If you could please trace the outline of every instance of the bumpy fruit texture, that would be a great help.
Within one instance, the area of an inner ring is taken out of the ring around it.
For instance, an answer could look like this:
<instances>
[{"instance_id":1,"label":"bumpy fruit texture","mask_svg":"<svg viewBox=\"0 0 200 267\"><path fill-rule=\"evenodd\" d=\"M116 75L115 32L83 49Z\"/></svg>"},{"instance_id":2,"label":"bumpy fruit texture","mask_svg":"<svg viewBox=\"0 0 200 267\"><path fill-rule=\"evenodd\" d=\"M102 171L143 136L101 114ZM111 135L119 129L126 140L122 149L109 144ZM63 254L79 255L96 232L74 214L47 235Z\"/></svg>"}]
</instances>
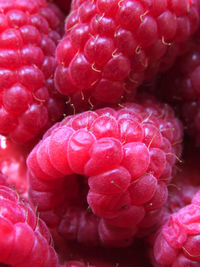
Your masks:
<instances>
[{"instance_id":1,"label":"bumpy fruit texture","mask_svg":"<svg viewBox=\"0 0 200 267\"><path fill-rule=\"evenodd\" d=\"M191 204L194 196L200 189L200 167L198 162L200 156L200 152L193 148L190 143L188 149L186 143L185 145L183 155L183 159L182 163L178 166L179 170L176 174L174 178L168 186L168 198L166 203L162 211L162 215L159 222L154 227L149 235L146 240L149 245L149 252L150 258L155 260L153 256L152 248L155 242L155 239L159 232L159 230L169 219L170 215L178 211L185 206Z\"/></svg>"},{"instance_id":2,"label":"bumpy fruit texture","mask_svg":"<svg viewBox=\"0 0 200 267\"><path fill-rule=\"evenodd\" d=\"M199 243L200 229L200 191L198 191L193 198L191 204L184 207L175 213L172 214L166 224L160 229L157 237L154 244L154 266L165 267L172 267L191 266L198 267L200 264L200 247Z\"/></svg>"},{"instance_id":3,"label":"bumpy fruit texture","mask_svg":"<svg viewBox=\"0 0 200 267\"><path fill-rule=\"evenodd\" d=\"M48 229L44 222L36 216L35 212L33 208L30 204L26 203L20 199L18 194L12 189L4 185L0 185L0 231L1 235L0 244L0 263L15 267L28 267L32 266L45 267L58 267L58 259L56 254L51 244L52 240Z\"/></svg>"},{"instance_id":4,"label":"bumpy fruit texture","mask_svg":"<svg viewBox=\"0 0 200 267\"><path fill-rule=\"evenodd\" d=\"M179 58L172 70L164 76L161 80L161 87L156 90L161 90L160 94L164 100L169 102L175 106L184 122L186 130L189 135L196 140L197 146L200 146L200 82L200 44L200 31L195 36L190 45L188 53Z\"/></svg>"},{"instance_id":5,"label":"bumpy fruit texture","mask_svg":"<svg viewBox=\"0 0 200 267\"><path fill-rule=\"evenodd\" d=\"M60 33L60 26L63 18L61 13L55 5L51 4L47 4L45 0L0 0L0 7L1 11L0 18L0 110L0 133L8 136L16 142L23 143L28 141L33 138L52 125L57 120L62 117L64 105L64 101L59 94L55 92L54 85L53 76L56 65L55 58L55 52L57 41L61 38Z\"/></svg>"},{"instance_id":6,"label":"bumpy fruit texture","mask_svg":"<svg viewBox=\"0 0 200 267\"><path fill-rule=\"evenodd\" d=\"M58 64L55 75L55 82L57 90L62 94L70 96L71 102L79 105L83 99L96 106L100 103L114 103L119 102L122 97L131 91L135 91L142 81L148 79L159 71L165 70L170 67L178 54L182 51L181 44L189 38L196 30L199 24L199 2L195 0L151 0L147 1L141 0L125 0L121 1L111 0L96 0L92 1L86 0L74 0L72 6L72 10L65 23L65 36L59 44L56 51L56 56Z\"/></svg>"},{"instance_id":7,"label":"bumpy fruit texture","mask_svg":"<svg viewBox=\"0 0 200 267\"><path fill-rule=\"evenodd\" d=\"M99 109L93 112L90 111L67 117L49 129L37 146L33 149L28 158L27 163L29 171L29 195L34 204L38 206L42 218L51 226L57 226L59 232L67 239L75 239L80 242L95 245L99 243L112 246L128 246L139 229L147 228L156 223L163 205L167 198L167 185L176 171L174 166L181 153L182 126L179 120L174 117L173 110L167 105L159 103L148 95L138 96L137 102L126 104L122 107L114 109L110 108Z\"/></svg>"}]
</instances>

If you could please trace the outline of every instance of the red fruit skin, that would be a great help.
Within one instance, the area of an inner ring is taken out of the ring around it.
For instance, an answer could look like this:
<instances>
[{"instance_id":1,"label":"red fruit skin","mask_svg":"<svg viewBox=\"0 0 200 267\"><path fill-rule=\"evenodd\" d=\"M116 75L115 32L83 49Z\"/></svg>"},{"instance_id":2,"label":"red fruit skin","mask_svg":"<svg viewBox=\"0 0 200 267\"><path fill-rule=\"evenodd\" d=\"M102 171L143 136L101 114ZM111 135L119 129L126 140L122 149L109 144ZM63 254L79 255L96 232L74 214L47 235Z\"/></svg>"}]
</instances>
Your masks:
<instances>
[{"instance_id":1,"label":"red fruit skin","mask_svg":"<svg viewBox=\"0 0 200 267\"><path fill-rule=\"evenodd\" d=\"M0 199L1 205L0 230L1 234L0 249L0 263L11 266L20 267L18 266L24 267L33 266L58 267L58 257L51 244L51 238L50 233L46 225L35 213L34 207L27 202L21 200L16 192L12 189L7 186L0 185Z\"/></svg>"},{"instance_id":2,"label":"red fruit skin","mask_svg":"<svg viewBox=\"0 0 200 267\"><path fill-rule=\"evenodd\" d=\"M160 229L155 241L153 250L154 252L155 261L159 264L158 266L198 266L200 261L199 254L199 235L200 231L199 227L200 209L199 203L196 203L200 195L198 190L198 196L193 203L182 208L178 211L170 216L168 220L164 226ZM154 266L157 266L156 263Z\"/></svg>"},{"instance_id":3,"label":"red fruit skin","mask_svg":"<svg viewBox=\"0 0 200 267\"><path fill-rule=\"evenodd\" d=\"M58 41L61 37L60 28L63 20L63 16L60 10L54 4L49 4L44 0L31 1L27 0L22 2L11 0L0 1L0 8L2 12L0 19L1 23L0 34L0 86L2 89L0 95L0 133L7 136L17 143L25 143L35 138L63 116L64 108L64 100L59 94L55 92L53 77L56 66L55 57L55 51Z\"/></svg>"},{"instance_id":4,"label":"red fruit skin","mask_svg":"<svg viewBox=\"0 0 200 267\"><path fill-rule=\"evenodd\" d=\"M162 218L152 234L146 239L150 247L148 252L149 254L149 258L153 266L157 267L174 266L198 266L199 262L198 257L193 257L190 255L195 255L190 250L186 251L187 249L185 245L189 244L191 250L192 247L194 253L194 247L199 245L194 240L198 239L198 231L193 233L189 230L193 224L193 230L199 222L198 212L200 200L200 189L199 182L200 176L198 160L200 152L189 144L185 146L184 159L182 166L182 171L177 173L169 189L169 195L167 203L166 203ZM188 241L184 241L184 245L177 244L186 237ZM179 235L175 239L170 241L170 235L174 238L175 234ZM174 242L173 245L169 242ZM194 239L190 237L194 237Z\"/></svg>"},{"instance_id":5,"label":"red fruit skin","mask_svg":"<svg viewBox=\"0 0 200 267\"><path fill-rule=\"evenodd\" d=\"M109 104L118 103L129 94L135 94L136 89L143 81L150 80L160 71L165 71L171 67L175 59L183 50L182 45L186 43L189 37L197 30L199 23L199 8L198 1L194 0L176 1L166 0L161 3L160 1L140 1L128 0L119 2L115 1L108 1L96 0L92 2L75 0L72 4L70 13L65 22L65 35L57 47L56 52L56 57L58 64L55 74L55 84L58 91L62 94L69 96L72 104L79 110L83 110L82 105L97 107L102 104Z\"/></svg>"},{"instance_id":6,"label":"red fruit skin","mask_svg":"<svg viewBox=\"0 0 200 267\"><path fill-rule=\"evenodd\" d=\"M173 110L168 106L157 101L148 95L138 96L137 102L124 104L123 107L98 109L94 111L89 111L65 118L46 133L42 139L28 156L27 162L29 177L29 197L38 208L41 216L50 227L56 227L60 234L69 240L76 240L85 244L123 247L131 244L136 233L141 232L157 223L158 217L154 217L154 212L160 213L167 198L168 193L167 186L175 170L174 166L181 152L182 127L180 122L174 116ZM156 155L162 155L162 162Z\"/></svg>"}]
</instances>

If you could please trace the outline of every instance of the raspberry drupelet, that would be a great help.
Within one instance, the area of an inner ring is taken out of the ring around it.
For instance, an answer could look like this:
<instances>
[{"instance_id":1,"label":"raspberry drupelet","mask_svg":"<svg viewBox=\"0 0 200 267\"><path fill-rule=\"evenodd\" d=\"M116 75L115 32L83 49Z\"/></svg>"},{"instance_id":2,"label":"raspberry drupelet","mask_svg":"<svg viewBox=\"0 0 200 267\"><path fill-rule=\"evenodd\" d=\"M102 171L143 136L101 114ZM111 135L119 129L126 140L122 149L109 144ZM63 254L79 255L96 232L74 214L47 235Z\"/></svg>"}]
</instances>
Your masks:
<instances>
[{"instance_id":1,"label":"raspberry drupelet","mask_svg":"<svg viewBox=\"0 0 200 267\"><path fill-rule=\"evenodd\" d=\"M55 51L57 43L61 36L60 27L63 21L63 15L55 5L49 4L44 0L0 0L0 79L0 133L8 136L14 141L20 143L24 143L34 138L62 117L64 106L64 101L61 96L57 93L54 87L53 75L56 67L55 56Z\"/></svg>"},{"instance_id":2,"label":"raspberry drupelet","mask_svg":"<svg viewBox=\"0 0 200 267\"><path fill-rule=\"evenodd\" d=\"M199 183L200 179L200 167L198 161L200 155L198 151L192 147L190 143L188 148L185 147L184 150L183 164L181 169L176 175L171 183L169 187L169 194L168 199L163 210L163 215L156 228L153 229L156 230L148 236L146 240L148 243L149 248L148 251L149 258L152 263L153 267L167 267L172 266L176 267L189 266L198 266L198 262L191 262L187 260L183 261L178 261L174 260L173 264L162 264L162 259L157 261L154 254L153 249L160 241L162 253L161 251L160 255L157 250L156 254L158 258L161 254L166 256L167 251L168 250L164 251L167 247L165 242L161 240L159 236L162 235L162 230L169 221L171 215L173 216L177 213L183 208L191 205L195 194L199 195L200 185ZM195 216L191 221L195 222ZM185 217L187 217L187 212L185 212ZM162 241L164 245L162 248ZM184 231L184 226L182 230ZM183 236L185 234L182 232Z\"/></svg>"},{"instance_id":3,"label":"raspberry drupelet","mask_svg":"<svg viewBox=\"0 0 200 267\"><path fill-rule=\"evenodd\" d=\"M159 70L168 68L182 49L181 44L185 41L197 30L199 23L199 2L195 0L151 0L147 1L141 0L96 0L92 1L86 0L75 0L72 4L72 10L66 20L65 27L65 36L59 44L56 51L56 56L58 64L55 74L55 84L58 91L63 94L70 96L71 103L78 103L78 107L83 99L93 103L96 107L100 103L114 103L119 102L121 98L131 91L135 91L142 82L150 77Z\"/></svg>"},{"instance_id":4,"label":"raspberry drupelet","mask_svg":"<svg viewBox=\"0 0 200 267\"><path fill-rule=\"evenodd\" d=\"M153 251L154 251L154 257L152 257L153 266L158 267L178 267L185 266L198 267L200 263L200 248L199 244L200 228L200 191L198 191L193 197L191 204L185 206L180 209L176 212L172 214L164 225L158 231L156 239L155 239Z\"/></svg>"},{"instance_id":5,"label":"raspberry drupelet","mask_svg":"<svg viewBox=\"0 0 200 267\"><path fill-rule=\"evenodd\" d=\"M161 210L167 198L167 186L175 172L174 166L181 153L182 126L179 120L175 118L173 110L167 105L158 102L148 95L138 96L137 102L124 104L123 107L98 109L94 111L90 111L67 117L63 121L58 123L48 130L42 139L32 151L27 160L29 172L29 197L38 208L41 216L50 227L57 227L59 233L67 239L74 240L84 243L95 245L99 244L113 246L128 246L140 227L140 231L155 224Z\"/></svg>"},{"instance_id":6,"label":"raspberry drupelet","mask_svg":"<svg viewBox=\"0 0 200 267\"><path fill-rule=\"evenodd\" d=\"M0 250L0 266L27 267L33 266L34 267L58 267L58 258L56 253L51 245L52 241L50 233L46 225L40 218L36 216L33 206L21 200L17 192L2 183L2 178L0 177Z\"/></svg>"}]
</instances>

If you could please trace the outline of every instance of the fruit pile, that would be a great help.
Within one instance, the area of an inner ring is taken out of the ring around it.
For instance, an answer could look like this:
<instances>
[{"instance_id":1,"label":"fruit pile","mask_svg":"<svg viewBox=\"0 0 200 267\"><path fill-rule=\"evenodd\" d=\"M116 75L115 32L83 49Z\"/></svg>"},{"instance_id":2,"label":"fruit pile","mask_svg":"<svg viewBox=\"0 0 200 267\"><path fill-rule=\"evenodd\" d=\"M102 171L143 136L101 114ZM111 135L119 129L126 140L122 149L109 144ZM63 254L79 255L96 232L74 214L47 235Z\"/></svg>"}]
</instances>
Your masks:
<instances>
[{"instance_id":1,"label":"fruit pile","mask_svg":"<svg viewBox=\"0 0 200 267\"><path fill-rule=\"evenodd\" d=\"M0 187L0 267L134 267L200 267L200 134L200 0L72 0L0 0Z\"/></svg>"}]
</instances>

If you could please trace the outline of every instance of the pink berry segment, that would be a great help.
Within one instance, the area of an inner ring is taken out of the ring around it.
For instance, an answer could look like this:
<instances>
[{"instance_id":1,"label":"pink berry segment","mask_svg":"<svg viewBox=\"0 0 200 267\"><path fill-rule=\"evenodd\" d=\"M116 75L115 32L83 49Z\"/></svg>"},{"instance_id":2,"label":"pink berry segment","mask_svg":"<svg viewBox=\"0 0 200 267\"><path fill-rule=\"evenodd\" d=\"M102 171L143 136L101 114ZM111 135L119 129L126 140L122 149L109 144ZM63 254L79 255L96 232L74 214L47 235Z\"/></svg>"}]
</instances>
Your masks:
<instances>
[{"instance_id":1,"label":"pink berry segment","mask_svg":"<svg viewBox=\"0 0 200 267\"><path fill-rule=\"evenodd\" d=\"M156 223L155 212L159 213L166 201L168 193L167 186L175 172L174 166L181 153L182 126L179 120L175 118L173 110L167 104L161 104L148 95L139 96L135 103L128 103L119 108L106 108L89 111L67 117L48 130L42 139L31 152L27 160L29 172L29 196L33 203L38 206L41 216L49 226L56 227L61 235L68 239L94 245L100 244L112 246L128 246L139 229L149 228Z\"/></svg>"},{"instance_id":2,"label":"pink berry segment","mask_svg":"<svg viewBox=\"0 0 200 267\"><path fill-rule=\"evenodd\" d=\"M72 2L72 9L65 23L65 35L59 44L56 50L56 57L58 64L55 74L55 84L58 91L62 94L70 96L72 103L80 107L80 103L84 100L88 101L94 105L101 103L116 103L131 90L133 92L143 81L148 79L159 71L169 68L178 54L183 52L181 45L197 30L199 23L199 10L198 1L194 0L174 1L169 0L159 1L127 0L123 1L107 0L81 1L77 0Z\"/></svg>"},{"instance_id":3,"label":"pink berry segment","mask_svg":"<svg viewBox=\"0 0 200 267\"><path fill-rule=\"evenodd\" d=\"M56 66L55 57L55 51L58 40L61 38L60 31L60 27L63 20L63 16L60 10L54 4L49 4L44 0L26 0L22 1L18 0L0 0L0 7L1 11L0 18L0 85L1 89L0 96L0 133L8 136L14 141L18 143L24 143L34 138L43 132L55 122L62 117L64 106L64 101L59 94L55 92L53 77Z\"/></svg>"},{"instance_id":4,"label":"pink berry segment","mask_svg":"<svg viewBox=\"0 0 200 267\"><path fill-rule=\"evenodd\" d=\"M18 194L12 189L6 186L1 184L1 179L0 182L0 229L1 236L0 245L0 263L10 266L19 267L37 266L40 267L58 267L58 260L57 255L53 248L51 244L52 240L48 229L44 222L40 218L36 216L33 206L25 202L20 199Z\"/></svg>"},{"instance_id":5,"label":"pink berry segment","mask_svg":"<svg viewBox=\"0 0 200 267\"><path fill-rule=\"evenodd\" d=\"M161 218L157 225L153 230L146 240L149 246L148 253L150 261L154 267L186 266L198 266L199 263L194 260L194 262L187 259L182 255L180 257L175 254L173 249L168 243L165 239L163 234L165 226L170 224L171 217L177 216L175 217L178 218L181 211L185 209L185 218L190 215L185 207L191 207L191 204L196 204L200 203L199 199L200 195L200 188L199 184L200 176L198 160L199 156L199 151L193 148L190 144L185 146L184 151L183 163L181 167L181 172L178 172L172 181L169 185L169 194L168 199L163 210ZM178 223L179 224L178 228L175 223L173 226L175 231L181 235L184 236L185 229L183 225ZM170 263L173 256L181 259L180 261L175 259ZM182 249L179 248L180 254L183 252L184 248ZM194 216L191 223L195 222L195 213ZM167 265L167 257L169 262ZM181 238L177 238L177 240Z\"/></svg>"},{"instance_id":6,"label":"pink berry segment","mask_svg":"<svg viewBox=\"0 0 200 267\"><path fill-rule=\"evenodd\" d=\"M153 250L154 252L154 266L166 267L185 266L192 266L197 267L200 263L199 243L200 227L199 228L200 222L200 190L194 196L191 204L185 206L176 212L171 215L165 225L158 231Z\"/></svg>"}]
</instances>

